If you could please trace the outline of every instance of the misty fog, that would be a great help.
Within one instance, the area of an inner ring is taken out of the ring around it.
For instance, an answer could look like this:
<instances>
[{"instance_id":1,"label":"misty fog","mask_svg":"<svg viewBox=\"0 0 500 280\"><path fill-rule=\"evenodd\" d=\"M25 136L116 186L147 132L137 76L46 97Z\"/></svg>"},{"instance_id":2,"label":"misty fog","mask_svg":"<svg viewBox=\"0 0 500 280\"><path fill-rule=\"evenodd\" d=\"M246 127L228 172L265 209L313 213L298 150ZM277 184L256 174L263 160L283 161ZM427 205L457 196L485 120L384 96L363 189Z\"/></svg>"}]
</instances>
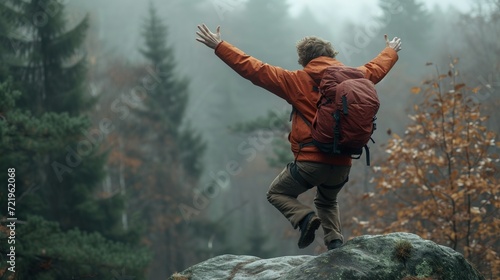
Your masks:
<instances>
[{"instance_id":1,"label":"misty fog","mask_svg":"<svg viewBox=\"0 0 500 280\"><path fill-rule=\"evenodd\" d=\"M91 184L97 186L93 192L77 191L98 199L120 196L123 201L103 206L116 223L116 228L100 232L107 238L120 242L134 240L135 244L149 250L150 259L144 258L144 279L163 279L196 263L221 254L252 254L267 258L287 255L318 254L326 251L320 230L312 247L300 251L296 245L297 231L266 199L266 193L272 181L292 158L286 130L258 129L236 129L272 114L279 115L285 128L292 108L285 101L242 78L217 57L213 51L195 40L198 24L205 24L213 31L220 25L222 39L263 62L290 70L303 69L297 62L296 43L305 36L317 36L329 41L339 53L336 59L350 66L361 66L377 56L385 47L384 34L402 39L402 47L397 64L376 87L381 103L371 149L372 165L367 167L363 158L353 161L350 180L339 196L345 240L358 235L359 222L372 214L366 196L375 192L374 167L386 161L388 142L396 135L404 137L416 105L426 101L420 92L434 76L456 74L457 84L467 84L477 95L482 114L491 116L485 122L489 130L499 134L498 94L500 66L499 57L499 4L497 0L473 1L403 0L356 1L230 0L162 0L142 1L120 0L64 0L67 31L76 27L88 16L88 27L78 55L85 59L84 95L92 99L87 108L75 114L89 117L89 129L97 129L104 124L115 129L104 137L92 154L103 156L101 171L92 173L84 160L76 165L83 175L67 172L60 186L80 186L76 178L97 178ZM164 39L172 54L171 61L152 61L145 53L152 8L166 28ZM133 90L149 82L154 84L160 67L170 67L172 76L165 79L179 95L164 103L149 101L147 93L137 100ZM45 173L51 170L41 152L28 155L40 171L26 185L41 178L50 185ZM55 221L66 221L69 229L80 218L50 218ZM314 193L309 191L299 199L312 205ZM30 97L24 97L19 104L31 104ZM106 229L106 219L94 223ZM48 188L44 195L51 198L53 189ZM59 158L63 161L68 154L65 150ZM71 210L57 209L55 214Z\"/></svg>"}]
</instances>

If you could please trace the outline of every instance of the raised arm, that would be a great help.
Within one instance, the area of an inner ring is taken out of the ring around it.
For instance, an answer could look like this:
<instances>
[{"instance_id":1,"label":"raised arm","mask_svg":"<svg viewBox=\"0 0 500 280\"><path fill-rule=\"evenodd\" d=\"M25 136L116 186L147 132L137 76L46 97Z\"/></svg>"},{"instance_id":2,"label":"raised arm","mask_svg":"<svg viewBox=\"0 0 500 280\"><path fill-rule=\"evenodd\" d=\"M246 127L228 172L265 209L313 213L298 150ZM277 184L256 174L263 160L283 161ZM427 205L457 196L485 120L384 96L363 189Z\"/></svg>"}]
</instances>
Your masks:
<instances>
[{"instance_id":1,"label":"raised arm","mask_svg":"<svg viewBox=\"0 0 500 280\"><path fill-rule=\"evenodd\" d=\"M396 37L389 42L385 34L386 46L379 55L365 65L357 67L365 73L365 77L370 80L375 84L382 80L398 60L398 56L397 52L401 49L401 40Z\"/></svg>"},{"instance_id":2,"label":"raised arm","mask_svg":"<svg viewBox=\"0 0 500 280\"><path fill-rule=\"evenodd\" d=\"M288 85L287 81L292 81L286 78L295 74L294 73L285 69L267 64L253 57L246 54L242 51L227 42L221 40L219 26L217 29L217 33L213 33L204 25L202 25L197 27L200 31L195 33L201 38L196 38L196 40L215 50L215 54L237 73L254 84L261 87L290 102L291 98L287 94L292 92L288 90Z\"/></svg>"}]
</instances>

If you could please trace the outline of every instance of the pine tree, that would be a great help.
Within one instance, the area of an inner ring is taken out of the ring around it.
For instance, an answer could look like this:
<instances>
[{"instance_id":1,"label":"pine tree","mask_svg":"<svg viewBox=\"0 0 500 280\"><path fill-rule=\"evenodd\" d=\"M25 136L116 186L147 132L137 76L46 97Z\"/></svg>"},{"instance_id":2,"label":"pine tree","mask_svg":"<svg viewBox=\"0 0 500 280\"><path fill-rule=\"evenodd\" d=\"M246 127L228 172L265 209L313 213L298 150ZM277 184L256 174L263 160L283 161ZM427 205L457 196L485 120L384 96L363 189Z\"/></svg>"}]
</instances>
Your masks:
<instances>
[{"instance_id":1,"label":"pine tree","mask_svg":"<svg viewBox=\"0 0 500 280\"><path fill-rule=\"evenodd\" d=\"M273 111L269 111L266 116L257 117L253 120L232 125L229 129L234 133L251 134L255 134L263 131L267 133L272 133L273 137L272 146L273 154L267 157L268 162L270 167L282 168L289 162L293 161L293 155L290 149L290 145L287 136L291 129L289 119L290 112L286 111L281 112Z\"/></svg>"},{"instance_id":2,"label":"pine tree","mask_svg":"<svg viewBox=\"0 0 500 280\"><path fill-rule=\"evenodd\" d=\"M0 277L7 279L28 279L33 280L93 278L100 279L119 279L118 274L126 279L144 279L144 271L150 259L149 252L143 248L138 248L126 244L110 241L98 233L88 233L75 229L68 231L62 231L57 223L47 221L39 216L28 216L25 225L16 227L16 235L21 237L15 242L16 256L15 274L4 270L7 261L3 258L9 251L2 250L2 264L0 268ZM5 228L1 226L0 240L7 245L7 237L4 233Z\"/></svg>"},{"instance_id":3,"label":"pine tree","mask_svg":"<svg viewBox=\"0 0 500 280\"><path fill-rule=\"evenodd\" d=\"M11 43L9 39L10 34L12 31L12 27L7 20L9 15L8 10L4 5L0 4L0 55L1 53L0 60L0 80L4 80L8 77L7 69L6 65L9 57L9 53L12 49L11 47Z\"/></svg>"},{"instance_id":4,"label":"pine tree","mask_svg":"<svg viewBox=\"0 0 500 280\"><path fill-rule=\"evenodd\" d=\"M18 16L12 20L19 26L15 31L19 34L24 34L22 38L11 36L11 42L19 56L24 59L11 67L15 80L19 82L23 95L18 105L29 109L36 114L48 111L60 113L65 112L72 116L77 115L90 107L92 101L85 94L86 61L81 49L89 23L87 16L69 30L64 13L64 5L57 1L35 0L25 0L21 1L8 1L4 5Z\"/></svg>"},{"instance_id":5,"label":"pine tree","mask_svg":"<svg viewBox=\"0 0 500 280\"><path fill-rule=\"evenodd\" d=\"M46 186L37 185L27 171L32 165L31 158L41 156L66 143L68 135L77 134L89 124L85 117L69 117L65 114L48 112L36 117L28 111L17 107L15 102L21 95L20 91L12 91L12 82L9 80L0 84L0 155L0 166L1 170L15 169L15 210L14 215L19 221L16 225L16 243L8 244L9 231L4 225L0 226L0 248L1 254L0 277L8 277L13 274L16 279L69 279L76 276L93 275L102 279L111 275L112 271L120 271L124 269L137 277L141 276L149 260L148 252L143 249L133 248L131 244L117 243L105 239L100 233L86 233L76 229L68 231L62 230L57 222L48 222L43 218L30 216L34 214L44 214L43 210L37 213L37 209L43 209L42 200L36 201L29 198L33 196L46 196L45 191ZM16 247L16 273L12 274L4 269L8 266L5 257L10 249L10 244ZM2 191L0 197L0 203L7 206L7 193ZM7 182L7 172L1 172L0 177L2 181ZM68 207L66 211L75 211ZM30 208L31 203L38 203Z\"/></svg>"},{"instance_id":6,"label":"pine tree","mask_svg":"<svg viewBox=\"0 0 500 280\"><path fill-rule=\"evenodd\" d=\"M7 15L0 22L0 57L6 69L0 74L0 78L13 77L14 83L2 84L0 133L2 142L0 164L4 168L15 168L17 177L16 200L16 215L19 220L26 222L26 227L32 226L29 216L36 213L44 219L56 222L63 232L76 228L84 232L97 232L107 238L135 241L118 227L120 210L123 202L119 196L112 198L97 198L95 188L104 175L103 165L107 155L98 153L98 148L105 136L101 131L96 134L84 112L92 102L85 94L85 58L80 51L89 21L85 18L69 31L64 16L64 5L58 1L19 1L5 0L0 5L0 13ZM87 265L82 262L75 261L66 264L62 269L46 271L50 277L40 275L18 279L67 279L66 275ZM46 241L39 239L24 239L25 246L35 246ZM35 268L30 267L33 263L28 259L19 259L20 263L30 271ZM66 256L54 256L64 262L67 256L76 253L69 250ZM103 254L99 256L103 260L112 256ZM16 94L10 89L19 89ZM3 190L0 198L5 199ZM6 180L4 172L0 177Z\"/></svg>"},{"instance_id":7,"label":"pine tree","mask_svg":"<svg viewBox=\"0 0 500 280\"><path fill-rule=\"evenodd\" d=\"M483 102L488 114L491 115L490 128L495 128L500 126L500 113L497 109L500 103L500 99L497 93L500 86L500 47L498 43L500 40L500 0L492 0L490 1L478 2L473 12L463 12L458 16L459 20L457 25L454 25L450 31L455 33L458 38L454 40L465 41L465 47L462 51L466 56L476 58L470 61L465 72L473 73L469 78L475 80L476 83L482 86L484 90L480 94L477 99ZM453 32L459 29L460 32Z\"/></svg>"},{"instance_id":8,"label":"pine tree","mask_svg":"<svg viewBox=\"0 0 500 280\"><path fill-rule=\"evenodd\" d=\"M149 91L149 97L145 101L145 106L149 109L143 114L148 114L148 118L156 121L163 122L166 128L165 134L177 135L184 116L185 109L188 101L188 81L184 79L178 79L175 70L175 63L173 51L167 44L167 28L163 23L157 14L152 3L149 10L149 18L144 26L142 34L145 40L145 46L141 51L147 62L151 64L155 73L156 80L152 86L152 90Z\"/></svg>"},{"instance_id":9,"label":"pine tree","mask_svg":"<svg viewBox=\"0 0 500 280\"><path fill-rule=\"evenodd\" d=\"M140 50L146 60L153 69L155 81L152 81L151 89L148 93L148 98L145 99L144 104L147 109L139 112L152 121L161 123L163 129L158 135L161 141L165 141L164 136L172 137L175 142L181 146L183 153L181 157L182 162L185 168L190 171L190 175L195 175L196 179L201 173L201 159L205 149L205 145L201 138L194 130L189 127L183 127L188 99L188 80L184 78L179 78L176 72L176 65L174 57L173 49L167 45L168 32L167 28L156 13L155 7L151 3L149 11L149 17L144 26L143 31L143 35L145 42L144 48Z\"/></svg>"},{"instance_id":10,"label":"pine tree","mask_svg":"<svg viewBox=\"0 0 500 280\"><path fill-rule=\"evenodd\" d=\"M418 62L422 61L422 56L429 46L429 31L432 27L432 19L431 15L426 9L423 3L417 0L407 0L403 1L387 0L379 0L379 6L384 13L376 20L383 25L382 31L392 37L397 36L403 39L405 52L412 54L409 58L413 57L417 57ZM415 54L421 54L420 56L416 56Z\"/></svg>"},{"instance_id":11,"label":"pine tree","mask_svg":"<svg viewBox=\"0 0 500 280\"><path fill-rule=\"evenodd\" d=\"M298 66L295 51L294 44L297 40L291 32L288 23L290 20L288 13L288 4L283 0L272 1L260 0L255 0L246 2L243 14L239 15L239 31L242 34L251 34L254 36L245 36L241 39L242 43L240 47L249 54L267 63L290 69Z\"/></svg>"},{"instance_id":12,"label":"pine tree","mask_svg":"<svg viewBox=\"0 0 500 280\"><path fill-rule=\"evenodd\" d=\"M192 245L188 241L194 237L189 235L183 223L183 218L178 206L181 203L191 203L194 188L202 171L202 160L205 148L205 144L198 133L191 128L186 120L186 109L188 101L188 80L179 76L176 71L177 67L173 50L168 44L168 30L157 14L155 7L151 4L148 17L143 27L144 48L139 49L147 63L148 80L145 84L146 94L140 107L134 109L135 117L141 122L143 129L142 134L147 141L142 148L138 155L143 163L139 168L148 181L136 193L138 198L145 206L141 214L151 218L145 221L148 231L147 240L153 244L152 248L155 255L150 271L150 277L157 279L164 278L179 268L186 265L186 255L183 251L192 249Z\"/></svg>"},{"instance_id":13,"label":"pine tree","mask_svg":"<svg viewBox=\"0 0 500 280\"><path fill-rule=\"evenodd\" d=\"M26 157L19 157L12 163L22 167L25 192L37 187L36 194L28 193L22 203L22 215L35 212L50 220L58 221L63 229L77 228L90 231L98 230L109 237L119 232L117 224L120 212L121 198L101 199L94 199L96 185L103 178L104 170L105 154L99 154L99 145L105 137L101 130L97 133L87 120L75 130L70 129L76 119L83 123L81 115L93 101L85 95L85 59L80 50L89 21L85 18L69 31L65 20L64 5L57 1L27 0L25 1L7 1L0 5L2 9L11 11L7 21L13 31L8 34L8 39L14 49L14 58L9 61L8 72L14 79L16 88L20 89L22 93L17 103L18 107L29 110L34 117L39 117L49 112L60 121L49 123L54 127L44 126L37 129L53 130L61 140L57 143L48 141L43 137L30 144L31 150L22 150L23 142L14 142L15 151L23 151Z\"/></svg>"}]
</instances>

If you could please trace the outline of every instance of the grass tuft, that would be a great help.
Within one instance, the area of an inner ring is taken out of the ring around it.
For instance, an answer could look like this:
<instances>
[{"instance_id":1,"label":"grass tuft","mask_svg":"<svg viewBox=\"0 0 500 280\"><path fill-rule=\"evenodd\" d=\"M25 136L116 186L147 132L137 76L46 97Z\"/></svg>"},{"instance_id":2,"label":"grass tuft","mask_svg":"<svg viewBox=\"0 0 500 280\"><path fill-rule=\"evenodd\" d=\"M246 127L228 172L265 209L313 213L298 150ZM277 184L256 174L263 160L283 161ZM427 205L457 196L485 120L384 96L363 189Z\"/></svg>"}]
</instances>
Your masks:
<instances>
[{"instance_id":1,"label":"grass tuft","mask_svg":"<svg viewBox=\"0 0 500 280\"><path fill-rule=\"evenodd\" d=\"M410 242L405 240L401 240L396 243L395 248L394 254L397 260L399 260L401 262L405 262L410 258L413 247L411 243Z\"/></svg>"}]
</instances>

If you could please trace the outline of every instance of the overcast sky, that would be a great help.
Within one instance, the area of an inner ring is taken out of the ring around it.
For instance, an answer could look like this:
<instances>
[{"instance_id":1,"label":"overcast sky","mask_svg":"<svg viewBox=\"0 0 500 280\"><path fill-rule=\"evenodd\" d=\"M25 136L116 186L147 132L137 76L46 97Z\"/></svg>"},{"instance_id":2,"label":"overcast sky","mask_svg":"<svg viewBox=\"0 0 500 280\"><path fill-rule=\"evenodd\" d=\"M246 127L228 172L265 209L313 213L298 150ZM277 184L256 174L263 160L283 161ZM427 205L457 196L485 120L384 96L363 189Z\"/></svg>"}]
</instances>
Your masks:
<instances>
[{"instance_id":1,"label":"overcast sky","mask_svg":"<svg viewBox=\"0 0 500 280\"><path fill-rule=\"evenodd\" d=\"M348 18L356 18L361 17L364 15L373 15L379 12L378 5L378 1L368 0L290 0L288 2L290 6L290 13L293 15L297 15L305 6L309 7L312 12L318 15L318 18L322 20L326 20L331 12L336 9L339 10L345 10L345 13L339 13L335 12L336 16L346 14L345 18L338 19L340 20L344 20ZM450 6L462 11L466 11L470 9L474 2L473 0L424 0L423 3L430 9L437 5L446 11Z\"/></svg>"},{"instance_id":2,"label":"overcast sky","mask_svg":"<svg viewBox=\"0 0 500 280\"><path fill-rule=\"evenodd\" d=\"M126 0L73 0L68 2L73 14L74 24L78 23L88 11L91 15L98 39L105 43L106 47L117 50L132 59L140 54L136 51L143 42L140 38L142 23L148 12L148 1ZM378 6L379 0L286 0L290 6L288 12L293 16L297 16L306 6L315 15L317 15L317 20L327 24L331 22L340 27L333 30L339 32L344 29L345 25L352 23L361 24L364 19L368 21L381 12ZM223 34L232 24L230 15L232 11L244 8L244 3L252 0L205 0L206 14L196 14L196 23L210 23L212 28L220 24L223 28ZM171 28L169 32L177 40L189 40L193 41L195 26L182 26L178 32L178 18L171 16L181 1L163 0L152 0L156 5L159 14ZM437 5L444 10L449 10L450 5L463 12L468 11L478 0L418 0L431 9ZM332 35L329 30L314 34L321 37L339 36L338 33ZM227 3L221 7L230 6L229 10L220 12L213 3ZM181 48L192 48L188 51L198 51L196 43ZM303 24L307 34L311 33L307 28L307 24ZM229 34L226 38L231 39Z\"/></svg>"}]
</instances>

